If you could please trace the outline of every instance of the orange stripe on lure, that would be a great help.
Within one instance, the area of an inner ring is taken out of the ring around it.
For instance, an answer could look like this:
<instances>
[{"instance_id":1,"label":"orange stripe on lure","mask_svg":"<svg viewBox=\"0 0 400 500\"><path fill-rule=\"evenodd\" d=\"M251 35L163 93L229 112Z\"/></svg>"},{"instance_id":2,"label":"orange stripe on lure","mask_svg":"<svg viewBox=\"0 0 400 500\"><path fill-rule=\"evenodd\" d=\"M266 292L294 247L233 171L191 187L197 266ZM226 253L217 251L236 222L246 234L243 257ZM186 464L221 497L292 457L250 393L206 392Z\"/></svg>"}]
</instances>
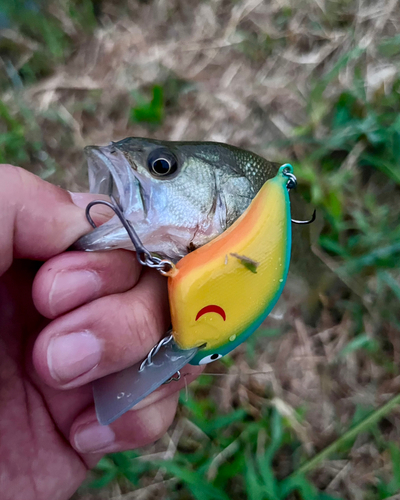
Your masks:
<instances>
[{"instance_id":1,"label":"orange stripe on lure","mask_svg":"<svg viewBox=\"0 0 400 500\"><path fill-rule=\"evenodd\" d=\"M286 164L281 167L275 177L267 181L242 216L227 230L214 240L184 257L166 274L170 277L168 285L172 324L172 335L179 348L184 349L199 347L199 351L189 363L194 364L202 364L215 360L231 351L257 329L275 305L282 292L288 273L291 248L291 226L290 203L287 186L289 174L293 172L292 166Z\"/></svg>"},{"instance_id":2,"label":"orange stripe on lure","mask_svg":"<svg viewBox=\"0 0 400 500\"><path fill-rule=\"evenodd\" d=\"M174 375L187 364L204 364L215 360L228 353L252 334L271 311L282 291L287 277L291 248L291 220L288 190L296 184L291 165L283 165L276 176L266 182L243 215L227 230L213 241L186 256L175 265L151 255L143 245L132 227L124 217L122 210L112 197L112 203L98 200L89 204L86 210L89 222L94 225L88 212L93 204L105 204L114 210L128 233L136 250L138 259L141 264L156 268L163 274L169 276L169 295L172 323L172 335L165 337L151 350L143 361L118 373L113 373L94 382L94 396L97 416L100 423L109 424L168 380L177 379Z\"/></svg>"}]
</instances>

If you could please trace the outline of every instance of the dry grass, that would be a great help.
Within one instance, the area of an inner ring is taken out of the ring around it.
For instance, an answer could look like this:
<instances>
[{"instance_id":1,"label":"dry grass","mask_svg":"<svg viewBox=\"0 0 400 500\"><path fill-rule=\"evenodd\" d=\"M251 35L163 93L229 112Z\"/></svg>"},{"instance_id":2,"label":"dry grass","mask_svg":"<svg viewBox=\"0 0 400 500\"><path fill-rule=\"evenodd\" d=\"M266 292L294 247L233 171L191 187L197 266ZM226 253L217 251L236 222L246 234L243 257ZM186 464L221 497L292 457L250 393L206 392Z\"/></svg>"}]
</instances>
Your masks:
<instances>
[{"instance_id":1,"label":"dry grass","mask_svg":"<svg viewBox=\"0 0 400 500\"><path fill-rule=\"evenodd\" d=\"M389 87L397 71L396 65L382 64L376 48L380 38L397 34L399 14L397 2L295 1L270 1L251 0L238 3L224 1L202 2L185 2L175 1L104 3L101 24L92 37L81 42L67 64L56 69L53 76L28 88L24 94L26 101L34 110L41 126L47 146L63 168L61 183L71 188L78 188L83 163L82 146L89 144L103 144L129 136L149 136L149 128L130 123L125 109L134 103L132 90L149 88L156 82L166 85L167 98L174 103L168 106L165 123L150 135L171 140L210 140L226 142L254 150L268 158L283 160L294 155L301 157L303 152L277 146L278 142L292 136L294 129L308 121L306 106L311 85L330 69L340 57L356 46L365 47L368 55L367 92L372 92L383 84ZM351 69L349 64L334 91L338 94L353 83L348 79ZM187 83L180 94L168 96L168 88L177 79ZM58 136L54 130L54 123L47 118L55 114L62 123ZM71 135L67 149L63 147L65 127ZM2 96L6 103L15 99L12 91Z\"/></svg>"},{"instance_id":2,"label":"dry grass","mask_svg":"<svg viewBox=\"0 0 400 500\"><path fill-rule=\"evenodd\" d=\"M315 124L316 136L327 134L320 119L326 104L352 85L353 61L348 60L318 106L309 108L310 93L319 79L328 74L340 59L358 46L364 50L365 93L372 98L378 92L389 92L399 69L398 63L383 59L378 49L380 40L399 33L400 9L397 1L249 0L238 2L215 0L206 2L161 0L148 2L127 1L120 5L104 1L101 23L92 36L79 42L73 55L48 78L26 89L21 97L37 118L46 150L62 167L49 179L73 190L85 188L85 170L82 149L86 144L103 144L129 136L149 136L172 140L212 140L230 143L256 152L274 161L301 160L308 154L304 144L288 142L304 124ZM312 230L294 228L294 246L297 239L300 250L294 249L293 268L285 293L265 326L280 329L284 334L273 338L259 337L255 359L248 358L246 345L236 349L232 366L212 365L207 369L215 376L208 395L220 403L221 411L243 408L256 419L267 405L276 408L310 457L340 436L352 423L356 410L376 408L400 390L400 377L377 358L359 350L343 352L358 327L352 310L345 307L354 299L364 310L362 330L372 339L381 336L390 344L388 357L398 367L400 348L398 328L380 318L366 287L367 282L336 274L337 262L317 245L317 237L324 223L320 221ZM391 477L390 455L369 434L359 434L345 459L327 459L311 477L315 485L328 493L354 500L366 499L366 490L377 483L377 476ZM152 129L142 124L130 122L126 110L135 104L132 90L149 91L155 83L162 85L166 96L166 115L162 126ZM167 486L175 482L161 470L133 493L116 483L103 492L86 492L76 497L82 500L112 498L116 500L166 498ZM167 436L147 452L164 458L173 457L178 447L207 438L187 420L183 410ZM379 432L385 441L400 442L400 412L397 408L380 423ZM236 450L234 442L214 459L208 478L215 478L215 470ZM337 167L344 171L352 169L361 151L359 146ZM277 462L277 475L282 478L292 472L283 454ZM7 91L2 97L12 107L15 91ZM35 170L42 172L39 161Z\"/></svg>"}]
</instances>

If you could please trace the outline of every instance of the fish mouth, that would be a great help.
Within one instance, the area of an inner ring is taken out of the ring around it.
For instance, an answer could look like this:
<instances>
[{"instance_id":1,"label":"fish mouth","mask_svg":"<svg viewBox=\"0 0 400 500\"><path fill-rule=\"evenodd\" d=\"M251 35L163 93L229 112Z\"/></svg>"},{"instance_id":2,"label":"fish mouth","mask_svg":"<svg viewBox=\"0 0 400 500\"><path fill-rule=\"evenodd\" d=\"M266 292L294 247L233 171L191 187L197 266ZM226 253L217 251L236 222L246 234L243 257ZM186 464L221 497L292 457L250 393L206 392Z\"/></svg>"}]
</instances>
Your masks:
<instances>
[{"instance_id":1,"label":"fish mouth","mask_svg":"<svg viewBox=\"0 0 400 500\"><path fill-rule=\"evenodd\" d=\"M107 146L88 146L84 149L87 158L89 179L89 185L91 193L107 195L115 199L125 214L135 207L135 209L143 209L142 197L140 192L141 188L138 178L134 174L134 169L130 164L122 152L111 144ZM138 208L138 202L142 205Z\"/></svg>"},{"instance_id":2,"label":"fish mouth","mask_svg":"<svg viewBox=\"0 0 400 500\"><path fill-rule=\"evenodd\" d=\"M118 204L126 219L134 223L137 230L137 223L143 220L145 212L144 196L140 180L137 175L137 166L131 164L120 150L112 144L108 146L89 146L85 148L88 166L90 193L108 195ZM117 215L80 238L70 247L75 250L84 250L88 251L107 250L118 248L134 249L131 240Z\"/></svg>"}]
</instances>

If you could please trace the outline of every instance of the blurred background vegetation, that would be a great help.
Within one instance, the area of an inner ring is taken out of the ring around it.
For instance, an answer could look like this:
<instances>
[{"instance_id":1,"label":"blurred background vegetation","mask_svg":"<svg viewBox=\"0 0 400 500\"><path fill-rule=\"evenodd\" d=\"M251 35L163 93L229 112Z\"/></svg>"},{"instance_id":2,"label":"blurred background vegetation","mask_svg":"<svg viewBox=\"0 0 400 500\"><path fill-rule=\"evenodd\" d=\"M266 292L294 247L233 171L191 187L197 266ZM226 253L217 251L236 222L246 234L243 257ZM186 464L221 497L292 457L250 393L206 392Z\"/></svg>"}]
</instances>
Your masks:
<instances>
[{"instance_id":1,"label":"blurred background vegetation","mask_svg":"<svg viewBox=\"0 0 400 500\"><path fill-rule=\"evenodd\" d=\"M146 136L174 140L210 140L226 142L254 151L270 160L293 163L299 182L299 193L318 213L317 223L307 228L294 227L293 267L283 297L261 330L230 357L209 366L207 372L182 393L178 415L168 434L153 446L143 450L111 455L103 459L74 499L247 499L251 500L318 499L376 500L399 497L400 488L400 313L400 205L399 200L400 168L400 8L397 0L168 0L59 0L1 0L0 15L0 162L15 163L73 191L87 189L86 170L82 149L86 144L103 144L129 136Z\"/></svg>"}]
</instances>

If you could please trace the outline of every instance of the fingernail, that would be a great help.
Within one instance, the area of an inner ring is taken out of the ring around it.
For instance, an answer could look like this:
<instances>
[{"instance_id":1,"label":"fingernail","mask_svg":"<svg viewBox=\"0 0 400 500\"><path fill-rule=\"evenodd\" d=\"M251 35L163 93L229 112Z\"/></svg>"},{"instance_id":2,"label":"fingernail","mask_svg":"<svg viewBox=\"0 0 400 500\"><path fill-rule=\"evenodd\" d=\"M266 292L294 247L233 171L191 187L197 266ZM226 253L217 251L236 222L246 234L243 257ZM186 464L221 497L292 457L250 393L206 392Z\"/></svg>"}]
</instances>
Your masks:
<instances>
[{"instance_id":1,"label":"fingernail","mask_svg":"<svg viewBox=\"0 0 400 500\"><path fill-rule=\"evenodd\" d=\"M53 315L57 315L61 311L65 310L65 306L70 309L96 298L101 286L101 280L99 276L96 272L88 270L68 270L57 273L53 281L49 296L49 306Z\"/></svg>"},{"instance_id":2,"label":"fingernail","mask_svg":"<svg viewBox=\"0 0 400 500\"><path fill-rule=\"evenodd\" d=\"M115 442L115 435L112 429L108 426L103 426L96 422L79 427L74 437L75 447L80 453L91 453L103 450L107 447Z\"/></svg>"},{"instance_id":3,"label":"fingernail","mask_svg":"<svg viewBox=\"0 0 400 500\"><path fill-rule=\"evenodd\" d=\"M84 331L85 332L72 333L57 337L51 340L48 348L47 359L50 372L53 378L58 381L64 383L68 382L86 373L94 368L100 362L102 351L102 346L100 341L90 332Z\"/></svg>"}]
</instances>

